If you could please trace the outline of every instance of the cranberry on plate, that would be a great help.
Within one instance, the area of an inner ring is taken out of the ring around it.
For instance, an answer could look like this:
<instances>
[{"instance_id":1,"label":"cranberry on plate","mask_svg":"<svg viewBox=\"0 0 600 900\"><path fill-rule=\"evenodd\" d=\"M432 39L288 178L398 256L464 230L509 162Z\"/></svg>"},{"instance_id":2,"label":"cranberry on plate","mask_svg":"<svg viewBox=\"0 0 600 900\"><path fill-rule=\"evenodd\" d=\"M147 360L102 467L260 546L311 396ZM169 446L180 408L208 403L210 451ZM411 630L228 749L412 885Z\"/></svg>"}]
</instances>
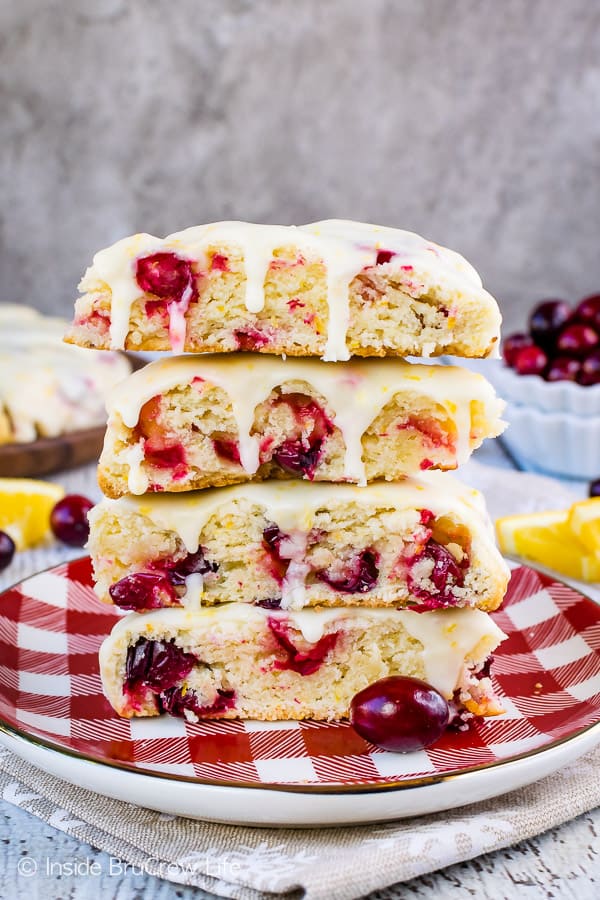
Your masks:
<instances>
[{"instance_id":1,"label":"cranberry on plate","mask_svg":"<svg viewBox=\"0 0 600 900\"><path fill-rule=\"evenodd\" d=\"M383 749L398 752L410 752L426 748L439 739L449 724L450 714L448 703L442 695L430 685L420 679L401 676L390 676L373 683L355 695L351 703L350 716L351 724L360 736Z\"/></svg>"}]
</instances>

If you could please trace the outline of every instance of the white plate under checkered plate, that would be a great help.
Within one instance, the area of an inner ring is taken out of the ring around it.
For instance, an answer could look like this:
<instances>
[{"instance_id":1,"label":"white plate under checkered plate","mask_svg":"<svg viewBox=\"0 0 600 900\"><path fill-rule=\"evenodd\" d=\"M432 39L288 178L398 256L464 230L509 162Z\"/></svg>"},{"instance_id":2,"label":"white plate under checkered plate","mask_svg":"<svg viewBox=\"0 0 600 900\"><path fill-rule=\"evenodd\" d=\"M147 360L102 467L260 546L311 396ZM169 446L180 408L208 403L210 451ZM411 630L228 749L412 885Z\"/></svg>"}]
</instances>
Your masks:
<instances>
[{"instance_id":1,"label":"white plate under checkered plate","mask_svg":"<svg viewBox=\"0 0 600 900\"><path fill-rule=\"evenodd\" d=\"M170 717L119 720L102 695L97 663L97 648L118 617L115 610L100 603L92 591L89 559L80 559L30 578L0 596L0 741L23 758L54 775L107 796L174 814L240 824L303 826L380 821L443 810L504 793L552 773L600 742L600 607L576 591L528 567L515 567L505 605L493 617L509 637L497 651L492 675L507 710L503 716L476 722L465 732L450 730L428 750L409 754L386 753L361 739L347 723L214 721L194 724Z\"/></svg>"}]
</instances>

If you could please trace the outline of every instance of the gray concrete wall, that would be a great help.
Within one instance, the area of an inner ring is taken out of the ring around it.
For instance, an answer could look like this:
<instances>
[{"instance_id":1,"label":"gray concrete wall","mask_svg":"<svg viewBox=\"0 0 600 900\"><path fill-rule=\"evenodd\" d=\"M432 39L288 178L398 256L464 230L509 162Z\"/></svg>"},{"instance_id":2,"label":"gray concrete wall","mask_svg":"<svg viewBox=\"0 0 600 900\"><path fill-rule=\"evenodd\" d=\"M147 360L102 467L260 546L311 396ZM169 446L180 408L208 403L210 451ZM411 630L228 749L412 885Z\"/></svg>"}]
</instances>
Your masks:
<instances>
[{"instance_id":1,"label":"gray concrete wall","mask_svg":"<svg viewBox=\"0 0 600 900\"><path fill-rule=\"evenodd\" d=\"M463 252L482 272L486 285L500 298L510 326L521 320L530 302L546 294L576 297L600 288L600 4L595 0L125 0L4 0L1 6L2 53L0 298L68 313L79 277L94 251L135 230L162 234L204 221L233 217L289 223L333 216L371 220L415 230Z\"/></svg>"}]
</instances>

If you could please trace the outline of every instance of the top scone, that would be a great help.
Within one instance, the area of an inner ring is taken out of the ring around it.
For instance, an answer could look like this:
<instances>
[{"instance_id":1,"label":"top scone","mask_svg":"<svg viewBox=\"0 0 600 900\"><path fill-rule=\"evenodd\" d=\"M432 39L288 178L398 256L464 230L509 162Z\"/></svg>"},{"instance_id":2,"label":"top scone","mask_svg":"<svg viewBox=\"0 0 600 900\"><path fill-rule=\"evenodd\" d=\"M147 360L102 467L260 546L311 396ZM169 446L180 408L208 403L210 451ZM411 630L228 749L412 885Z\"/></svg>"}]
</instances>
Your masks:
<instances>
[{"instance_id":1,"label":"top scone","mask_svg":"<svg viewBox=\"0 0 600 900\"><path fill-rule=\"evenodd\" d=\"M83 294L76 302L74 322L65 340L85 347L155 351L222 352L245 350L294 356L317 356L331 362L355 356L433 356L445 354L474 358L487 357L497 348L501 318L495 299L483 289L479 274L462 256L408 231L342 220L330 220L297 227L224 222L194 227L162 239L143 233L129 237L96 254L79 287Z\"/></svg>"}]
</instances>

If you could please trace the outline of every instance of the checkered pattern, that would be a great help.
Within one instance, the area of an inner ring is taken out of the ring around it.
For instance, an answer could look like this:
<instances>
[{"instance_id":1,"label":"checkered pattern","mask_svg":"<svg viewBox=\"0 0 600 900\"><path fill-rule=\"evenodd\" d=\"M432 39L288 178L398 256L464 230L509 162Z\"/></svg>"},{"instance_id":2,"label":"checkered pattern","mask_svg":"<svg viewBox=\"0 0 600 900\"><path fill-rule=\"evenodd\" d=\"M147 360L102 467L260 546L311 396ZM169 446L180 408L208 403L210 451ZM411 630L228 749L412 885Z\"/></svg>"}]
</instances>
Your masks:
<instances>
[{"instance_id":1,"label":"checkered pattern","mask_svg":"<svg viewBox=\"0 0 600 900\"><path fill-rule=\"evenodd\" d=\"M227 721L192 724L170 717L126 721L117 718L102 694L97 661L98 646L118 617L114 609L99 603L92 591L89 560L78 560L31 578L0 596L0 718L20 730L109 763L116 761L143 771L188 776L205 781L245 783L291 783L327 785L372 785L438 775L511 758L574 734L600 720L600 608L577 592L524 566L514 570L504 608L493 616L509 637L496 654L494 677L507 711L502 717L485 720L464 732L448 731L431 749L404 755L385 752L363 741L348 724L304 722L267 723Z\"/></svg>"}]
</instances>

